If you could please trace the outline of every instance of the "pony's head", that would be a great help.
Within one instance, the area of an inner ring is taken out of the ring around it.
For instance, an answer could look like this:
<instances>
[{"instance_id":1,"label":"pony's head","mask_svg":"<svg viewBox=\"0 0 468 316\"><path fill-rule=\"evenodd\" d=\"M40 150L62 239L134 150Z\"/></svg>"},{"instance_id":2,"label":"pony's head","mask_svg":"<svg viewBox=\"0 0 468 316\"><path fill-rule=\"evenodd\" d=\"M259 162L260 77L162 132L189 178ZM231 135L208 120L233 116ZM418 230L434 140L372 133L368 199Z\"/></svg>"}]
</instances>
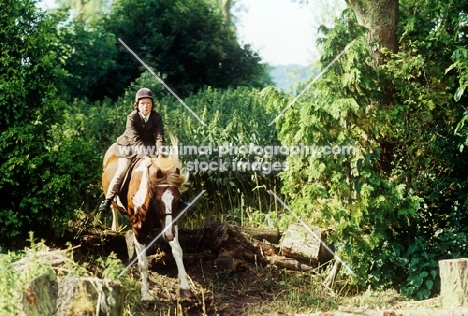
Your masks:
<instances>
[{"instance_id":1,"label":"pony's head","mask_svg":"<svg viewBox=\"0 0 468 316\"><path fill-rule=\"evenodd\" d=\"M154 207L150 207L156 214L159 219L161 227L164 231L163 236L167 241L173 240L175 232L174 228L175 224L170 225L179 214L179 202L181 198L180 193L184 191L188 182L189 174L182 166L176 153L171 153L168 157L149 158L145 158L145 163L148 169L148 190L150 194L150 200Z\"/></svg>"}]
</instances>

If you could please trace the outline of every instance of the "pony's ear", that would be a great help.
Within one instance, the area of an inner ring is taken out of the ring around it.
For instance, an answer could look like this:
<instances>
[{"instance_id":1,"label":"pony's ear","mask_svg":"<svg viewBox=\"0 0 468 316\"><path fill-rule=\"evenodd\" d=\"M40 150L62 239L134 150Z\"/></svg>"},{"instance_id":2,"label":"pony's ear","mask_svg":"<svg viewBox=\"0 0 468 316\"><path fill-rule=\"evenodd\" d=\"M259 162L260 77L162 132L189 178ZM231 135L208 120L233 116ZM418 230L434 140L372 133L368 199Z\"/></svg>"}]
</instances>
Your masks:
<instances>
[{"instance_id":1,"label":"pony's ear","mask_svg":"<svg viewBox=\"0 0 468 316\"><path fill-rule=\"evenodd\" d=\"M158 169L156 173L156 178L159 179L163 178L164 176L163 172L159 169Z\"/></svg>"},{"instance_id":2,"label":"pony's ear","mask_svg":"<svg viewBox=\"0 0 468 316\"><path fill-rule=\"evenodd\" d=\"M176 168L175 173L178 175L180 175L180 169L178 168Z\"/></svg>"}]
</instances>

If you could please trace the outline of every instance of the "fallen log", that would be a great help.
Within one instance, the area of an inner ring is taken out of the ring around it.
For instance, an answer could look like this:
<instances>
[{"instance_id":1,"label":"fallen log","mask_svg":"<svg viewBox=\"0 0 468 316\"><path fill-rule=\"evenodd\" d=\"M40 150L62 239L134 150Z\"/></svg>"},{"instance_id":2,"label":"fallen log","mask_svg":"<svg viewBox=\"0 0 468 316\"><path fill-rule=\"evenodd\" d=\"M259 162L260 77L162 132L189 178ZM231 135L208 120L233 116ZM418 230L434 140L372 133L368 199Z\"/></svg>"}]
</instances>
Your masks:
<instances>
[{"instance_id":1,"label":"fallen log","mask_svg":"<svg viewBox=\"0 0 468 316\"><path fill-rule=\"evenodd\" d=\"M298 271L305 272L310 271L314 268L312 266L302 263L297 260L293 258L289 258L284 256L272 255L274 256L268 256L267 259L268 260L270 264L274 265L281 269L285 269L294 271Z\"/></svg>"},{"instance_id":2,"label":"fallen log","mask_svg":"<svg viewBox=\"0 0 468 316\"><path fill-rule=\"evenodd\" d=\"M202 245L214 252L219 256L221 255L222 262L227 261L232 262L232 264L222 264L222 269L224 270L242 267L244 262L249 262L264 265L268 263L263 254L262 249L255 240L242 232L239 227L231 224L222 224L214 222L206 222L203 228L203 236L201 240Z\"/></svg>"},{"instance_id":3,"label":"fallen log","mask_svg":"<svg viewBox=\"0 0 468 316\"><path fill-rule=\"evenodd\" d=\"M184 252L185 258L192 258L196 256L211 258L215 258L215 267L219 270L244 270L247 262L262 265L273 264L281 268L300 271L308 271L329 261L333 256L325 245L327 230L315 228L312 234L300 225L294 224L289 227L283 236L275 229L244 228L229 223L225 224L207 221L202 229L179 229L179 241ZM125 235L102 232L93 237L90 231L83 234L84 243L81 247L88 250L94 247L99 251L111 249L124 261L135 257L132 234L129 230ZM160 238L147 251L147 256L155 256L163 261L171 260L171 247ZM151 242L160 234L161 230L155 230L147 242Z\"/></svg>"},{"instance_id":4,"label":"fallen log","mask_svg":"<svg viewBox=\"0 0 468 316\"><path fill-rule=\"evenodd\" d=\"M272 229L252 228L246 227L241 230L252 238L262 242L266 242L272 244L278 244L281 237L280 232L276 229Z\"/></svg>"}]
</instances>

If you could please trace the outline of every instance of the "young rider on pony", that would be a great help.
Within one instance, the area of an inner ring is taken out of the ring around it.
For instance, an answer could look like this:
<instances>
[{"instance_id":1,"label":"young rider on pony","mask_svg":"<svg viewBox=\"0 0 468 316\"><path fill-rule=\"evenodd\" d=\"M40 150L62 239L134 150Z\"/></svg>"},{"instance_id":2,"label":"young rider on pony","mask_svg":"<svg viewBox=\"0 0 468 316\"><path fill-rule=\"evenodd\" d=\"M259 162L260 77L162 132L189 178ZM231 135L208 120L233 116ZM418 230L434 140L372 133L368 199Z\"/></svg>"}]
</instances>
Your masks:
<instances>
[{"instance_id":1,"label":"young rider on pony","mask_svg":"<svg viewBox=\"0 0 468 316\"><path fill-rule=\"evenodd\" d=\"M133 158L137 157L141 158L147 155L159 154L161 148L165 143L163 122L160 114L153 110L154 105L153 94L149 88L142 88L137 91L134 105L134 109L127 117L126 128L123 134L117 138L117 148L115 154L119 157L117 169L113 178L110 183L104 200L99 207L99 211L109 212L111 203L118 192L125 176L131 164ZM151 150L151 152L146 151Z\"/></svg>"}]
</instances>

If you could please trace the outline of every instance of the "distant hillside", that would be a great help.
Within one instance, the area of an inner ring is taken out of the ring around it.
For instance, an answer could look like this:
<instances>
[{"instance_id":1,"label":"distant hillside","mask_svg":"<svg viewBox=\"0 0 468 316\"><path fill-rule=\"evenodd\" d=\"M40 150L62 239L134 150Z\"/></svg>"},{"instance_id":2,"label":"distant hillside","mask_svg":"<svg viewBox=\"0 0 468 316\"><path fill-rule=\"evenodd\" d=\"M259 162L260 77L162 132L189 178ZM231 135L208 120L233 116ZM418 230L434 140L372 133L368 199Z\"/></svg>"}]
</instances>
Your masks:
<instances>
[{"instance_id":1,"label":"distant hillside","mask_svg":"<svg viewBox=\"0 0 468 316\"><path fill-rule=\"evenodd\" d=\"M313 73L311 71L310 67L303 66L297 65L280 65L271 67L270 75L275 85L278 90L283 90L287 91L300 82L305 82L312 77Z\"/></svg>"}]
</instances>

